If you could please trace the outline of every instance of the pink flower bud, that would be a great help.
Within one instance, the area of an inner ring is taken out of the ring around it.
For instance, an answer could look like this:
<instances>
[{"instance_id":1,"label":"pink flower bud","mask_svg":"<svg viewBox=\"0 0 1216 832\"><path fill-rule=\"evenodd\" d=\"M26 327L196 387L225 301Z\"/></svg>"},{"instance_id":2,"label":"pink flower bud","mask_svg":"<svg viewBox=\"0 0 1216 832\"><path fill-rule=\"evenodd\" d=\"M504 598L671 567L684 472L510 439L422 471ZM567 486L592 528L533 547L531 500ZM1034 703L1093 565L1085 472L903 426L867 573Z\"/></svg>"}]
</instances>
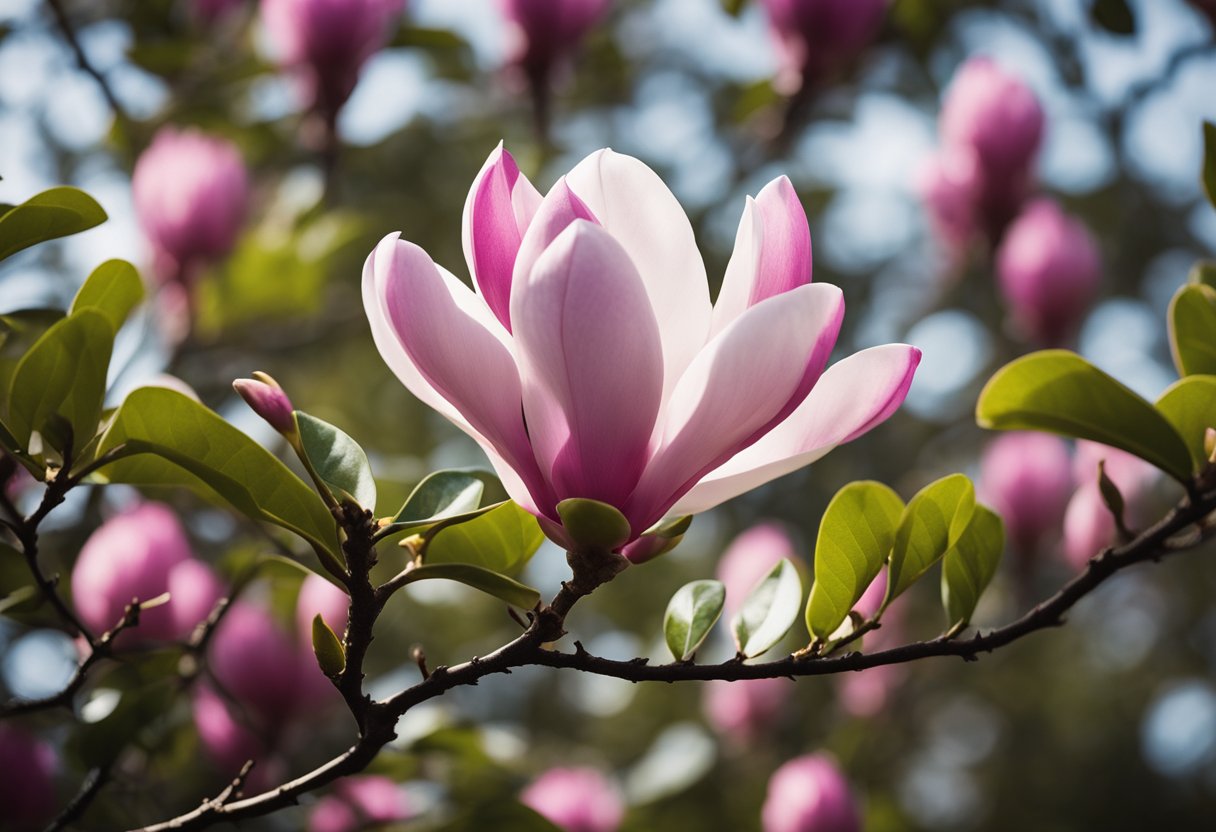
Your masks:
<instances>
[{"instance_id":1,"label":"pink flower bud","mask_svg":"<svg viewBox=\"0 0 1216 832\"><path fill-rule=\"evenodd\" d=\"M550 73L557 64L570 56L593 26L604 16L611 4L611 0L500 0L500 6L512 33L512 62L521 67L530 78L542 78Z\"/></svg>"},{"instance_id":2,"label":"pink flower bud","mask_svg":"<svg viewBox=\"0 0 1216 832\"><path fill-rule=\"evenodd\" d=\"M251 728L240 723L232 713L224 699L207 685L201 684L194 689L192 705L193 718L200 742L207 755L225 774L234 773L248 760L262 761L265 753L264 745Z\"/></svg>"},{"instance_id":3,"label":"pink flower bud","mask_svg":"<svg viewBox=\"0 0 1216 832\"><path fill-rule=\"evenodd\" d=\"M273 732L285 725L311 705L311 687L305 674L320 675L310 649L305 653L296 640L288 637L267 612L247 602L238 602L229 610L213 636L209 652L209 665L215 677L225 691L241 704L258 723Z\"/></svg>"},{"instance_id":4,"label":"pink flower bud","mask_svg":"<svg viewBox=\"0 0 1216 832\"><path fill-rule=\"evenodd\" d=\"M617 832L626 810L617 787L596 770L588 768L554 768L544 773L526 788L520 798L521 802L537 812L566 832Z\"/></svg>"},{"instance_id":5,"label":"pink flower bud","mask_svg":"<svg viewBox=\"0 0 1216 832\"><path fill-rule=\"evenodd\" d=\"M783 528L775 523L760 523L743 532L732 541L720 559L717 570L717 579L726 586L726 603L724 615L728 618L736 611L755 585L784 558L797 562L793 541Z\"/></svg>"},{"instance_id":6,"label":"pink flower bud","mask_svg":"<svg viewBox=\"0 0 1216 832\"><path fill-rule=\"evenodd\" d=\"M778 49L781 66L776 84L784 91L792 93L804 84L820 82L844 67L872 42L879 30L885 12L886 0L763 0Z\"/></svg>"},{"instance_id":7,"label":"pink flower bud","mask_svg":"<svg viewBox=\"0 0 1216 832\"><path fill-rule=\"evenodd\" d=\"M946 147L923 165L917 176L915 188L926 208L934 230L947 249L956 257L963 252L980 229L977 225L981 219L977 214L983 183L974 151L968 147Z\"/></svg>"},{"instance_id":8,"label":"pink flower bud","mask_svg":"<svg viewBox=\"0 0 1216 832\"><path fill-rule=\"evenodd\" d=\"M959 70L945 97L940 116L940 134L947 145L973 147L985 176L1000 178L1020 176L1029 170L1040 146L1044 123L1043 111L1034 93L1018 78L1004 71L992 60L981 57L968 60Z\"/></svg>"},{"instance_id":9,"label":"pink flower bud","mask_svg":"<svg viewBox=\"0 0 1216 832\"><path fill-rule=\"evenodd\" d=\"M703 704L706 719L715 730L740 746L744 746L761 737L778 719L793 689L788 678L747 680L735 682L711 681L705 685Z\"/></svg>"},{"instance_id":10,"label":"pink flower bud","mask_svg":"<svg viewBox=\"0 0 1216 832\"><path fill-rule=\"evenodd\" d=\"M254 412L284 436L294 436L297 432L293 404L283 390L266 374L254 373L261 378L236 380L232 383L234 389Z\"/></svg>"},{"instance_id":11,"label":"pink flower bud","mask_svg":"<svg viewBox=\"0 0 1216 832\"><path fill-rule=\"evenodd\" d=\"M1072 336L1091 305L1101 279L1101 261L1096 241L1082 223L1065 215L1056 204L1048 200L1037 200L1028 207L1010 227L997 253L997 267L1001 290L1015 325L1036 341L1049 345L1057 345Z\"/></svg>"},{"instance_id":12,"label":"pink flower bud","mask_svg":"<svg viewBox=\"0 0 1216 832\"><path fill-rule=\"evenodd\" d=\"M155 252L155 270L160 280L188 280L196 266L223 258L232 250L245 217L249 195L246 169L237 148L228 141L208 136L197 130L165 127L157 132L151 144L137 160L132 180L134 205L139 221Z\"/></svg>"},{"instance_id":13,"label":"pink flower bud","mask_svg":"<svg viewBox=\"0 0 1216 832\"><path fill-rule=\"evenodd\" d=\"M261 0L261 19L280 64L295 73L303 85L312 106L330 117L337 113L353 91L364 63L389 40L404 5L404 0Z\"/></svg>"},{"instance_id":14,"label":"pink flower bud","mask_svg":"<svg viewBox=\"0 0 1216 832\"><path fill-rule=\"evenodd\" d=\"M1033 554L1044 536L1058 530L1073 489L1072 462L1067 444L1062 439L1048 434L1029 432L1005 433L989 443L981 459L980 498L994 507L1003 519L1009 536L1018 552L1027 555Z\"/></svg>"},{"instance_id":15,"label":"pink flower bud","mask_svg":"<svg viewBox=\"0 0 1216 832\"><path fill-rule=\"evenodd\" d=\"M408 819L412 813L403 792L393 780L384 776L358 776L341 780L335 785L330 794L318 801L309 815L308 832L356 832L373 825Z\"/></svg>"},{"instance_id":16,"label":"pink flower bud","mask_svg":"<svg viewBox=\"0 0 1216 832\"><path fill-rule=\"evenodd\" d=\"M141 612L138 625L125 631L119 638L122 643L163 641L186 638L223 594L223 588L208 566L193 559L191 547L176 517L165 505L146 503L108 520L90 536L82 548L72 572L72 594L77 613L88 627L98 633L111 629L122 619L126 606L134 600L149 601L170 591L169 602ZM181 594L180 599L173 594L175 586Z\"/></svg>"},{"instance_id":17,"label":"pink flower bud","mask_svg":"<svg viewBox=\"0 0 1216 832\"><path fill-rule=\"evenodd\" d=\"M1098 486L1094 483L1081 485L1068 504L1064 520L1063 553L1067 562L1077 571L1083 570L1087 561L1115 542L1116 529L1113 517L1103 500Z\"/></svg>"},{"instance_id":18,"label":"pink flower bud","mask_svg":"<svg viewBox=\"0 0 1216 832\"><path fill-rule=\"evenodd\" d=\"M762 809L762 824L764 832L861 832L859 811L845 778L830 758L822 754L811 754L789 761L778 769L769 781L767 796Z\"/></svg>"},{"instance_id":19,"label":"pink flower bud","mask_svg":"<svg viewBox=\"0 0 1216 832\"><path fill-rule=\"evenodd\" d=\"M40 829L56 814L56 802L54 780L58 763L56 753L50 745L8 722L0 722L0 817L3 821L3 828L12 832L29 832Z\"/></svg>"}]
</instances>

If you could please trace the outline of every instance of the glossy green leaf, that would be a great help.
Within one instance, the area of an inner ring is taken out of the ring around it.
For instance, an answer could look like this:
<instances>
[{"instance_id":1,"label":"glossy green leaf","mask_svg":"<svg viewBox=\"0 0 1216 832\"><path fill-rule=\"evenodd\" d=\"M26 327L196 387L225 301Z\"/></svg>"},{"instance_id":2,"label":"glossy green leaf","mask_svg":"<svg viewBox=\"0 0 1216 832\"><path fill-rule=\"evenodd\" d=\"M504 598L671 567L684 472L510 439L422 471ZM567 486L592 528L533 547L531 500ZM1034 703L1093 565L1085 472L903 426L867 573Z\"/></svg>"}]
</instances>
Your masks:
<instances>
[{"instance_id":1,"label":"glossy green leaf","mask_svg":"<svg viewBox=\"0 0 1216 832\"><path fill-rule=\"evenodd\" d=\"M1191 375L1176 382L1167 389L1158 400L1157 408L1185 441L1197 470L1201 469L1208 463L1204 445L1206 429L1216 427L1216 375Z\"/></svg>"},{"instance_id":2,"label":"glossy green leaf","mask_svg":"<svg viewBox=\"0 0 1216 832\"><path fill-rule=\"evenodd\" d=\"M693 519L691 514L662 521L641 535L629 548L629 560L636 565L649 561L674 549L682 541L685 534L690 527Z\"/></svg>"},{"instance_id":3,"label":"glossy green leaf","mask_svg":"<svg viewBox=\"0 0 1216 832\"><path fill-rule=\"evenodd\" d=\"M983 592L993 577L1004 551L1005 543L1004 525L1001 517L985 506L977 504L970 523L961 538L944 556L942 567L942 601L950 626L961 625L969 621Z\"/></svg>"},{"instance_id":4,"label":"glossy green leaf","mask_svg":"<svg viewBox=\"0 0 1216 832\"><path fill-rule=\"evenodd\" d=\"M557 503L556 509L567 534L576 545L601 550L614 550L629 540L631 529L629 521L619 510L610 505L596 500L581 498L570 498Z\"/></svg>"},{"instance_id":5,"label":"glossy green leaf","mask_svg":"<svg viewBox=\"0 0 1216 832\"><path fill-rule=\"evenodd\" d=\"M332 678L341 675L345 667L346 659L342 642L325 621L321 615L317 614L313 619L311 636L314 653L320 668L325 675Z\"/></svg>"},{"instance_id":6,"label":"glossy green leaf","mask_svg":"<svg viewBox=\"0 0 1216 832\"><path fill-rule=\"evenodd\" d=\"M10 383L7 424L20 446L27 448L33 431L39 431L48 442L53 433L51 421L57 414L71 426L74 450L82 449L96 434L99 424L114 333L105 316L95 310L83 310L56 323L39 338L17 365Z\"/></svg>"},{"instance_id":7,"label":"glossy green leaf","mask_svg":"<svg viewBox=\"0 0 1216 832\"><path fill-rule=\"evenodd\" d=\"M523 566L532 556L545 538L535 518L513 502L506 502L466 522L444 527L430 539L425 551L426 564L455 563L474 564L496 572L513 573Z\"/></svg>"},{"instance_id":8,"label":"glossy green leaf","mask_svg":"<svg viewBox=\"0 0 1216 832\"><path fill-rule=\"evenodd\" d=\"M1039 430L1076 438L1087 439L1126 450L1184 482L1190 477L1191 461L1186 445L1170 424L1154 407L1131 390L1071 352L1058 349L1034 353L1016 360L999 370L989 381L981 393L977 407L977 422L984 427L1001 430Z\"/></svg>"},{"instance_id":9,"label":"glossy green leaf","mask_svg":"<svg viewBox=\"0 0 1216 832\"><path fill-rule=\"evenodd\" d=\"M0 216L0 261L34 244L78 233L98 225L107 219L106 213L92 197L79 189L65 186L49 189L14 207Z\"/></svg>"},{"instance_id":10,"label":"glossy green leaf","mask_svg":"<svg viewBox=\"0 0 1216 832\"><path fill-rule=\"evenodd\" d=\"M99 475L108 481L144 485L180 485L213 491L250 517L275 524L299 534L327 553L330 566L341 568L336 557L336 534L334 520L318 495L272 454L207 408L179 392L161 387L147 387L134 390L120 407L100 443L99 454L123 446L121 459L102 468Z\"/></svg>"},{"instance_id":11,"label":"glossy green leaf","mask_svg":"<svg viewBox=\"0 0 1216 832\"><path fill-rule=\"evenodd\" d=\"M923 575L957 543L968 527L976 508L974 488L969 479L961 474L953 474L931 483L915 495L908 503L900 518L895 534L889 565L887 594L884 606L897 597Z\"/></svg>"},{"instance_id":12,"label":"glossy green leaf","mask_svg":"<svg viewBox=\"0 0 1216 832\"><path fill-rule=\"evenodd\" d=\"M112 259L98 266L86 280L73 300L70 313L75 313L84 309L91 309L103 313L116 333L121 328L134 308L144 298L144 285L134 265L122 260Z\"/></svg>"},{"instance_id":13,"label":"glossy green leaf","mask_svg":"<svg viewBox=\"0 0 1216 832\"><path fill-rule=\"evenodd\" d=\"M834 633L878 574L891 552L904 504L899 495L881 482L864 481L848 484L836 494L826 509L820 524L814 556L814 580L806 609L807 629L814 638L827 639Z\"/></svg>"},{"instance_id":14,"label":"glossy green leaf","mask_svg":"<svg viewBox=\"0 0 1216 832\"><path fill-rule=\"evenodd\" d=\"M663 627L666 642L674 657L679 661L688 661L701 645L721 615L725 600L725 586L716 580L699 580L684 585L672 597L666 610Z\"/></svg>"},{"instance_id":15,"label":"glossy green leaf","mask_svg":"<svg viewBox=\"0 0 1216 832\"><path fill-rule=\"evenodd\" d=\"M1216 374L1216 289L1200 284L1189 284L1182 287L1172 299L1168 312L1171 350L1175 364L1181 376L1197 374Z\"/></svg>"},{"instance_id":16,"label":"glossy green leaf","mask_svg":"<svg viewBox=\"0 0 1216 832\"><path fill-rule=\"evenodd\" d=\"M1188 277L1188 283L1207 286L1216 290L1216 261L1208 260L1200 260L1192 268Z\"/></svg>"},{"instance_id":17,"label":"glossy green leaf","mask_svg":"<svg viewBox=\"0 0 1216 832\"><path fill-rule=\"evenodd\" d=\"M480 471L443 470L432 473L422 480L409 496L394 518L388 530L394 532L411 530L419 532L434 526L442 521L447 524L473 518L494 508L497 504L481 506L488 484L497 485L497 480L490 472Z\"/></svg>"},{"instance_id":18,"label":"glossy green leaf","mask_svg":"<svg viewBox=\"0 0 1216 832\"><path fill-rule=\"evenodd\" d=\"M1204 121L1203 128L1204 158L1202 176L1203 187L1210 204L1216 207L1216 125L1211 122Z\"/></svg>"},{"instance_id":19,"label":"glossy green leaf","mask_svg":"<svg viewBox=\"0 0 1216 832\"><path fill-rule=\"evenodd\" d=\"M782 639L798 619L802 608L802 584L796 568L788 559L782 559L749 593L730 623L738 652L751 659L768 651Z\"/></svg>"},{"instance_id":20,"label":"glossy green leaf","mask_svg":"<svg viewBox=\"0 0 1216 832\"><path fill-rule=\"evenodd\" d=\"M467 563L428 563L411 570L403 581L402 585L428 579L444 579L458 582L498 598L513 606L528 610L535 608L540 603L540 595L538 591L509 577L478 565Z\"/></svg>"},{"instance_id":21,"label":"glossy green leaf","mask_svg":"<svg viewBox=\"0 0 1216 832\"><path fill-rule=\"evenodd\" d=\"M361 447L347 434L335 426L304 412L296 410L295 414L302 444L309 461L316 473L338 499L350 499L363 508L374 511L376 499L376 486L366 454Z\"/></svg>"}]
</instances>

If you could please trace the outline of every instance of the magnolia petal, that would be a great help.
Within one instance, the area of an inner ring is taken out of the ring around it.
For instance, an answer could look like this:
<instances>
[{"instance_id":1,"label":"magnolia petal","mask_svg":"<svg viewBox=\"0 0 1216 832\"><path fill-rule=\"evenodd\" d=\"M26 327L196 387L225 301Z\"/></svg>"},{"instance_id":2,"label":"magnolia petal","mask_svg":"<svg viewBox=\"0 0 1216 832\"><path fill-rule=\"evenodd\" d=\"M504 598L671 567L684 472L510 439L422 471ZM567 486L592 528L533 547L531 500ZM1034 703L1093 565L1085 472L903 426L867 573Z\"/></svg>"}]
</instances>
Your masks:
<instances>
[{"instance_id":1,"label":"magnolia petal","mask_svg":"<svg viewBox=\"0 0 1216 832\"><path fill-rule=\"evenodd\" d=\"M541 195L519 169L514 159L500 143L489 157L473 183L465 203L462 227L462 240L466 259L477 290L503 326L510 330L509 302L514 264L521 240L541 202Z\"/></svg>"},{"instance_id":2,"label":"magnolia petal","mask_svg":"<svg viewBox=\"0 0 1216 832\"><path fill-rule=\"evenodd\" d=\"M514 267L513 283L517 284L527 280L540 256L551 243L575 220L585 220L595 223L597 219L583 201L569 188L566 177L561 177L540 204L520 244Z\"/></svg>"},{"instance_id":3,"label":"magnolia petal","mask_svg":"<svg viewBox=\"0 0 1216 832\"><path fill-rule=\"evenodd\" d=\"M826 371L803 402L788 418L759 440L707 475L670 510L674 516L701 512L783 475L811 464L839 445L854 439L886 420L903 403L922 353L913 346L890 344L864 350L839 361Z\"/></svg>"},{"instance_id":4,"label":"magnolia petal","mask_svg":"<svg viewBox=\"0 0 1216 832\"><path fill-rule=\"evenodd\" d=\"M623 506L645 467L662 394L663 374L659 331L642 281L625 250L607 231L586 220L574 220L543 253L526 279L517 281L510 310L515 324L514 340L522 377L524 411L541 471L546 471L556 499L583 497Z\"/></svg>"},{"instance_id":5,"label":"magnolia petal","mask_svg":"<svg viewBox=\"0 0 1216 832\"><path fill-rule=\"evenodd\" d=\"M577 194L603 226L620 242L642 276L661 335L665 370L664 393L668 398L680 377L707 340L712 311L706 273L688 218L672 193L651 169L635 158L605 149L595 152L580 162L566 177L571 189Z\"/></svg>"},{"instance_id":6,"label":"magnolia petal","mask_svg":"<svg viewBox=\"0 0 1216 832\"><path fill-rule=\"evenodd\" d=\"M630 502L629 518L648 526L660 518L691 487L707 473L753 443L788 416L803 401L822 372L837 337L844 312L842 293L836 286L809 283L749 308L703 349L679 381L668 404L660 446Z\"/></svg>"},{"instance_id":7,"label":"magnolia petal","mask_svg":"<svg viewBox=\"0 0 1216 832\"><path fill-rule=\"evenodd\" d=\"M727 267L722 288L714 307L711 334L716 334L748 308L765 299L810 282L812 271L812 246L806 214L788 177L782 176L767 184L755 200L748 197L737 235L735 247Z\"/></svg>"}]
</instances>

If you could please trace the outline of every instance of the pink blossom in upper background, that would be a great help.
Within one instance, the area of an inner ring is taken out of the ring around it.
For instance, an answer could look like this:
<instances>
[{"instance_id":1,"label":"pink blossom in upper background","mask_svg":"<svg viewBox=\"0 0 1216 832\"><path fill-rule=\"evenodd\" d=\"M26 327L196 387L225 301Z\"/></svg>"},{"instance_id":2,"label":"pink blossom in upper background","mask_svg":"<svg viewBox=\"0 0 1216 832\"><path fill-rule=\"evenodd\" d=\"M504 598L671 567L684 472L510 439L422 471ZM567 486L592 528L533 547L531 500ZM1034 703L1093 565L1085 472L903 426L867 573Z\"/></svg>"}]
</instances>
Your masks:
<instances>
[{"instance_id":1,"label":"pink blossom in upper background","mask_svg":"<svg viewBox=\"0 0 1216 832\"><path fill-rule=\"evenodd\" d=\"M140 224L154 251L154 269L158 280L188 283L199 266L222 259L231 252L245 218L249 199L248 175L239 151L232 143L191 128L181 129L167 126L160 129L136 162L132 179L134 206Z\"/></svg>"},{"instance_id":2,"label":"pink blossom in upper background","mask_svg":"<svg viewBox=\"0 0 1216 832\"><path fill-rule=\"evenodd\" d=\"M371 824L379 824L408 819L412 814L408 801L397 783L385 776L368 775L343 778L331 789L330 793L317 802L309 813L308 832L357 832Z\"/></svg>"},{"instance_id":3,"label":"pink blossom in upper background","mask_svg":"<svg viewBox=\"0 0 1216 832\"><path fill-rule=\"evenodd\" d=\"M973 148L985 176L991 180L1024 174L1032 165L1041 143L1044 125L1044 113L1035 94L1022 80L1007 72L990 58L978 57L969 60L957 71L943 102L939 123L942 140L946 146L963 146Z\"/></svg>"},{"instance_id":4,"label":"pink blossom in upper background","mask_svg":"<svg viewBox=\"0 0 1216 832\"><path fill-rule=\"evenodd\" d=\"M551 73L556 65L570 56L593 26L604 17L611 5L611 0L499 0L499 5L508 25L513 43L510 49L512 62L521 68L530 79L542 79Z\"/></svg>"},{"instance_id":5,"label":"pink blossom in upper background","mask_svg":"<svg viewBox=\"0 0 1216 832\"><path fill-rule=\"evenodd\" d=\"M773 775L769 782L767 795L762 810L762 824L764 832L861 832L860 813L847 781L834 762L825 754L811 754L791 760L780 767Z\"/></svg>"},{"instance_id":6,"label":"pink blossom in upper background","mask_svg":"<svg viewBox=\"0 0 1216 832\"><path fill-rule=\"evenodd\" d=\"M1041 199L1032 203L1009 228L997 253L997 270L1001 291L1015 326L1035 341L1050 346L1062 344L1073 336L1093 302L1101 279L1101 259L1096 240L1083 223L1065 214L1053 201Z\"/></svg>"},{"instance_id":7,"label":"pink blossom in upper background","mask_svg":"<svg viewBox=\"0 0 1216 832\"><path fill-rule=\"evenodd\" d=\"M1031 432L1009 432L1000 436L988 443L982 457L979 483L980 499L991 505L1003 519L1008 534L1015 548L1024 555L1031 555L1036 551L1044 537L1058 530L1073 489L1073 464L1067 443L1054 435Z\"/></svg>"},{"instance_id":8,"label":"pink blossom in upper background","mask_svg":"<svg viewBox=\"0 0 1216 832\"><path fill-rule=\"evenodd\" d=\"M784 558L798 564L799 558L792 539L784 527L774 522L764 522L753 526L740 534L728 545L718 562L716 577L726 588L725 614L728 618L735 613L753 587Z\"/></svg>"},{"instance_id":9,"label":"pink blossom in upper background","mask_svg":"<svg viewBox=\"0 0 1216 832\"><path fill-rule=\"evenodd\" d=\"M1098 483L1098 466L1102 461L1107 475L1119 490L1125 501L1125 519L1130 525L1139 522L1144 494L1159 475L1155 468L1129 453L1097 443L1082 440L1077 443L1073 471L1078 487L1067 507L1064 519L1063 554L1068 563L1079 572L1089 560L1116 541L1116 528L1113 516L1103 500Z\"/></svg>"},{"instance_id":10,"label":"pink blossom in upper background","mask_svg":"<svg viewBox=\"0 0 1216 832\"><path fill-rule=\"evenodd\" d=\"M606 150L595 152L558 181L543 199L501 147L489 156L466 201L464 242L477 293L437 266L422 249L390 233L367 259L364 271L364 303L380 354L408 389L479 442L514 500L537 516L552 539L569 546L555 506L566 497L593 498L617 507L631 523L630 543L663 518L695 514L812 462L885 420L902 403L921 353L911 346L890 345L864 350L824 371L843 317L843 295L836 287L810 282L810 239L805 213L789 181L779 177L748 201L717 305L710 302L705 269L686 215L659 177L638 160Z\"/></svg>"},{"instance_id":11,"label":"pink blossom in upper background","mask_svg":"<svg viewBox=\"0 0 1216 832\"><path fill-rule=\"evenodd\" d=\"M520 801L566 832L616 832L624 818L625 809L621 795L616 786L597 770L589 768L570 767L549 769L534 781L521 793Z\"/></svg>"},{"instance_id":12,"label":"pink blossom in upper background","mask_svg":"<svg viewBox=\"0 0 1216 832\"><path fill-rule=\"evenodd\" d=\"M783 92L794 93L802 86L822 82L848 64L875 39L882 23L886 8L886 0L764 0L763 4L777 45L781 64L776 84Z\"/></svg>"},{"instance_id":13,"label":"pink blossom in upper background","mask_svg":"<svg viewBox=\"0 0 1216 832\"><path fill-rule=\"evenodd\" d=\"M262 22L280 65L292 71L303 86L310 105L330 118L335 117L354 89L363 66L369 58L386 45L399 21L406 0L261 0L260 12Z\"/></svg>"},{"instance_id":14,"label":"pink blossom in upper background","mask_svg":"<svg viewBox=\"0 0 1216 832\"><path fill-rule=\"evenodd\" d=\"M126 606L134 600L148 601L170 592L169 602L141 612L139 623L118 636L122 643L166 641L185 639L197 624L205 619L225 590L208 565L194 559L190 544L177 518L168 507L157 503L145 503L108 520L91 535L82 548L72 571L72 596L76 610L85 624L97 633L111 629L122 619Z\"/></svg>"},{"instance_id":15,"label":"pink blossom in upper background","mask_svg":"<svg viewBox=\"0 0 1216 832\"><path fill-rule=\"evenodd\" d=\"M9 722L0 722L0 820L7 832L31 832L41 829L56 814L55 776L58 765L57 753L49 744Z\"/></svg>"},{"instance_id":16,"label":"pink blossom in upper background","mask_svg":"<svg viewBox=\"0 0 1216 832\"><path fill-rule=\"evenodd\" d=\"M707 721L719 733L741 747L757 740L777 722L793 690L793 683L787 678L774 678L730 682L718 680L707 682L703 690L703 708Z\"/></svg>"}]
</instances>

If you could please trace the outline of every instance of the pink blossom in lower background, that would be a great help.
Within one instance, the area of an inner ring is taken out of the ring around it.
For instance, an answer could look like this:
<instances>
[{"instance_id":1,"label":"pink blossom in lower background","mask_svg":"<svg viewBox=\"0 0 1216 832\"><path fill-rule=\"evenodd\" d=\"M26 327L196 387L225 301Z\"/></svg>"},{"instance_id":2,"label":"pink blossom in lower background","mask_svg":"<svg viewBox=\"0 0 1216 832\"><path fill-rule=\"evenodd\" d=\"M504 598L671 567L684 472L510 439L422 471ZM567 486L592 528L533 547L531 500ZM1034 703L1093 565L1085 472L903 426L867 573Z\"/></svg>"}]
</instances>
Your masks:
<instances>
[{"instance_id":1,"label":"pink blossom in lower background","mask_svg":"<svg viewBox=\"0 0 1216 832\"><path fill-rule=\"evenodd\" d=\"M763 4L778 48L781 66L777 80L778 89L791 94L804 85L821 83L855 59L877 36L885 14L887 0L764 0Z\"/></svg>"},{"instance_id":2,"label":"pink blossom in lower background","mask_svg":"<svg viewBox=\"0 0 1216 832\"><path fill-rule=\"evenodd\" d=\"M1096 240L1082 222L1065 214L1055 202L1042 199L1034 202L1009 227L996 256L997 270L1001 291L1015 326L1034 341L1047 346L1060 345L1071 339L1095 299L1101 279L1101 259Z\"/></svg>"},{"instance_id":3,"label":"pink blossom in lower background","mask_svg":"<svg viewBox=\"0 0 1216 832\"><path fill-rule=\"evenodd\" d=\"M707 682L703 689L703 709L707 720L716 732L740 746L745 746L759 739L776 724L794 688L791 680L783 678L728 682L718 680Z\"/></svg>"},{"instance_id":4,"label":"pink blossom in lower background","mask_svg":"<svg viewBox=\"0 0 1216 832\"><path fill-rule=\"evenodd\" d=\"M569 58L593 26L604 17L611 5L611 0L499 0L499 4L510 30L513 43L510 49L512 62L519 66L530 79L542 79L549 75L559 63Z\"/></svg>"},{"instance_id":5,"label":"pink blossom in lower background","mask_svg":"<svg viewBox=\"0 0 1216 832\"><path fill-rule=\"evenodd\" d=\"M0 722L0 823L7 832L30 832L41 829L56 813L55 777L58 766L57 754L50 745L10 722Z\"/></svg>"},{"instance_id":6,"label":"pink blossom in lower background","mask_svg":"<svg viewBox=\"0 0 1216 832\"><path fill-rule=\"evenodd\" d=\"M616 832L624 818L625 808L619 789L598 770L584 767L553 768L542 774L521 793L520 801L566 832Z\"/></svg>"},{"instance_id":7,"label":"pink blossom in lower background","mask_svg":"<svg viewBox=\"0 0 1216 832\"><path fill-rule=\"evenodd\" d=\"M318 801L309 813L308 832L355 832L373 825L408 819L412 814L408 801L397 783L385 776L368 775L351 777L340 780L325 797Z\"/></svg>"},{"instance_id":8,"label":"pink blossom in lower background","mask_svg":"<svg viewBox=\"0 0 1216 832\"><path fill-rule=\"evenodd\" d=\"M1074 461L1074 475L1079 486L1066 508L1063 531L1063 554L1067 562L1079 572L1089 560L1116 541L1116 527L1112 514L1102 498L1098 483L1098 466L1102 461L1107 475L1119 490L1125 501L1126 519L1129 524L1136 524L1146 491L1159 476L1157 470L1147 463L1126 452L1096 443L1082 440L1078 441Z\"/></svg>"},{"instance_id":9,"label":"pink blossom in lower background","mask_svg":"<svg viewBox=\"0 0 1216 832\"><path fill-rule=\"evenodd\" d=\"M784 558L798 564L799 558L792 539L784 527L774 522L764 522L751 527L734 538L724 552L718 562L716 577L726 588L725 615L729 618L737 610L753 587Z\"/></svg>"},{"instance_id":10,"label":"pink blossom in lower background","mask_svg":"<svg viewBox=\"0 0 1216 832\"><path fill-rule=\"evenodd\" d=\"M1063 520L1065 509L1073 492L1073 463L1067 442L1053 435L1031 432L1009 432L1001 435L987 444L983 453L979 483L980 499L992 506L1002 516L1008 534L1018 552L1027 556L1035 553L1045 536L1055 534Z\"/></svg>"},{"instance_id":11,"label":"pink blossom in lower background","mask_svg":"<svg viewBox=\"0 0 1216 832\"><path fill-rule=\"evenodd\" d=\"M153 268L158 280L188 283L199 266L222 259L231 252L246 216L249 198L248 174L239 151L232 143L191 128L180 129L167 125L160 129L136 162L132 179L133 199L137 218L154 251Z\"/></svg>"},{"instance_id":12,"label":"pink blossom in lower background","mask_svg":"<svg viewBox=\"0 0 1216 832\"><path fill-rule=\"evenodd\" d=\"M146 503L107 520L91 535L82 548L72 571L72 597L77 612L85 624L97 633L109 630L123 618L125 607L134 600L148 601L169 592L169 602L141 612L139 624L119 635L120 643L143 643L184 639L209 613L224 592L224 588L209 566L194 559L190 544L177 518L168 507L157 503Z\"/></svg>"},{"instance_id":13,"label":"pink blossom in lower background","mask_svg":"<svg viewBox=\"0 0 1216 832\"><path fill-rule=\"evenodd\" d=\"M823 754L811 754L791 760L780 767L773 775L769 782L767 795L762 810L762 823L764 832L860 832L861 826L859 811L846 779L831 758Z\"/></svg>"}]
</instances>

